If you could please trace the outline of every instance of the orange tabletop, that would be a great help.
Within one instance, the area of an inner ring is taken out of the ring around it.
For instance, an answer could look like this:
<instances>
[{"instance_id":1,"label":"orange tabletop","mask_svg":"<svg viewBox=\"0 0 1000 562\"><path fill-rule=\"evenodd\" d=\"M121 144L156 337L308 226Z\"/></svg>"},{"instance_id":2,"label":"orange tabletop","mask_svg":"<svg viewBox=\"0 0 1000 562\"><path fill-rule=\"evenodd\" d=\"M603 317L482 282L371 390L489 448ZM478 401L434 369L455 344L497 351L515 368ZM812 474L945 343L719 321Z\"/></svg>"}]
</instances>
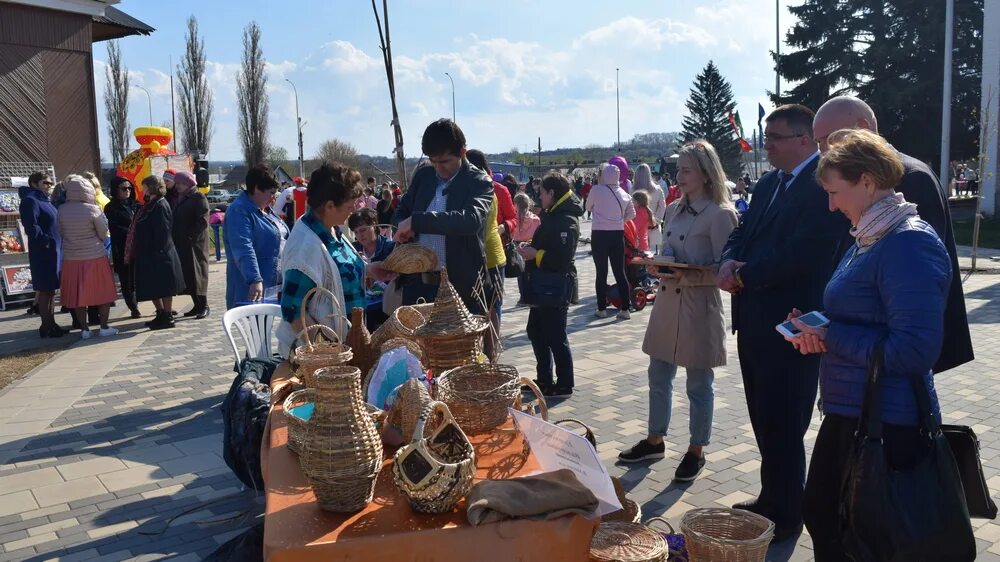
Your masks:
<instances>
[{"instance_id":1,"label":"orange tabletop","mask_svg":"<svg viewBox=\"0 0 1000 562\"><path fill-rule=\"evenodd\" d=\"M280 402L272 409L262 447L262 466L266 484L266 507L263 556L270 562L303 561L329 562L344 561L442 562L447 561L568 561L579 562L588 560L590 542L599 522L578 516L569 516L547 521L514 520L474 527L467 521L464 499L451 513L431 515L415 513L393 483L390 454L378 476L373 502L360 512L342 515L318 509L313 492L300 468L298 457L287 448L287 428ZM538 470L534 455L524 453L520 433L494 433L470 437L477 451L477 480L509 478ZM287 363L276 370L271 388L282 385L290 375Z\"/></svg>"}]
</instances>

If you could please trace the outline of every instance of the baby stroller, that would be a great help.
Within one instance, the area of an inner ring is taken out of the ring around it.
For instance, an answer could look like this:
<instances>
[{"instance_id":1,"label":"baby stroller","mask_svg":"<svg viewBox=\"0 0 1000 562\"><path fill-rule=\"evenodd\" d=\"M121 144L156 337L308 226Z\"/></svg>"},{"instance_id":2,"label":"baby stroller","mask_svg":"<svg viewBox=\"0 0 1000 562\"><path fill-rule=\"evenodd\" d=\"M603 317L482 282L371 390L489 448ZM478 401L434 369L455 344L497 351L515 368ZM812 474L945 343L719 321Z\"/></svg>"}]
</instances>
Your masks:
<instances>
[{"instance_id":1,"label":"baby stroller","mask_svg":"<svg viewBox=\"0 0 1000 562\"><path fill-rule=\"evenodd\" d=\"M660 280L648 274L644 265L632 263L635 257L648 257L653 254L647 252L643 252L638 249L635 228L632 221L626 221L625 226L625 273L632 292L634 308L637 312L643 310L647 304L654 301ZM623 304L619 288L616 284L609 287L607 293L607 305L620 309Z\"/></svg>"}]
</instances>

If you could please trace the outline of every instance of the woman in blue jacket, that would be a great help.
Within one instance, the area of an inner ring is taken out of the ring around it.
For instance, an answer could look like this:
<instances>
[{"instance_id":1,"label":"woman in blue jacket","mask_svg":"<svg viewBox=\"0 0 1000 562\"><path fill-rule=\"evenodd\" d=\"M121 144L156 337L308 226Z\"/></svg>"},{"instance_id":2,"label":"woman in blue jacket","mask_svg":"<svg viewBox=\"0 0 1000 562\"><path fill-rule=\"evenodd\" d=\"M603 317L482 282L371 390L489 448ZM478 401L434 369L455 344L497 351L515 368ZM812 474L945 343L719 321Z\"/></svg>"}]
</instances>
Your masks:
<instances>
[{"instance_id":1,"label":"woman in blue jacket","mask_svg":"<svg viewBox=\"0 0 1000 562\"><path fill-rule=\"evenodd\" d=\"M811 328L796 319L800 311L794 310L788 317L804 334L788 339L802 354L823 353L820 364L821 410L825 415L814 446L803 502L804 522L813 539L816 561L843 560L838 513L843 475L849 461L868 376L868 364L880 341L884 341L884 362L880 382L880 401L886 459L893 469L903 469L918 463L928 452L928 441L921 436L913 378L927 388L934 416L941 418L931 370L942 348L944 312L952 273L948 253L933 229L917 215L916 207L894 191L904 170L898 153L881 136L862 129L831 134L831 149L822 157L817 170L818 179L828 194L831 211L841 211L851 222L855 243L847 252L827 285L824 295L825 314L831 322L826 328Z\"/></svg>"},{"instance_id":2,"label":"woman in blue jacket","mask_svg":"<svg viewBox=\"0 0 1000 562\"><path fill-rule=\"evenodd\" d=\"M60 337L66 332L56 324L54 318L54 295L60 284L59 268L61 259L61 241L56 225L56 209L49 199L55 185L52 176L46 172L34 172L29 178L29 186L19 188L20 203L19 208L20 218L28 239L29 261L33 287L36 292L35 304L41 319L40 337Z\"/></svg>"},{"instance_id":3,"label":"woman in blue jacket","mask_svg":"<svg viewBox=\"0 0 1000 562\"><path fill-rule=\"evenodd\" d=\"M227 308L262 300L265 290L280 285L279 272L281 247L287 231L279 225L281 220L269 210L279 186L274 175L266 165L261 164L250 169L246 177L246 190L228 207L223 225L223 238L227 260L227 275L226 302Z\"/></svg>"}]
</instances>

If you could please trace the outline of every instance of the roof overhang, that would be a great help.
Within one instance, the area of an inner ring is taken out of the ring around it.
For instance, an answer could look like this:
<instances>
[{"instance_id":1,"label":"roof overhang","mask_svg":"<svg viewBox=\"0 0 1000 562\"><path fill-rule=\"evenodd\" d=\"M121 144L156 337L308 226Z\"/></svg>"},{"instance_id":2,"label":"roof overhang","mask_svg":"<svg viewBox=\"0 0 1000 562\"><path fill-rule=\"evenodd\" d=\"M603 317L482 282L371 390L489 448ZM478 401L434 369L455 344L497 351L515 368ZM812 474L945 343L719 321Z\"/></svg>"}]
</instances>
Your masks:
<instances>
[{"instance_id":1,"label":"roof overhang","mask_svg":"<svg viewBox=\"0 0 1000 562\"><path fill-rule=\"evenodd\" d=\"M116 8L108 6L102 15L92 15L92 42L97 42L115 39L133 35L148 35L156 29Z\"/></svg>"},{"instance_id":2,"label":"roof overhang","mask_svg":"<svg viewBox=\"0 0 1000 562\"><path fill-rule=\"evenodd\" d=\"M117 4L120 0L6 0L12 3L25 5L34 7L94 16L103 14L106 8L113 4Z\"/></svg>"}]
</instances>

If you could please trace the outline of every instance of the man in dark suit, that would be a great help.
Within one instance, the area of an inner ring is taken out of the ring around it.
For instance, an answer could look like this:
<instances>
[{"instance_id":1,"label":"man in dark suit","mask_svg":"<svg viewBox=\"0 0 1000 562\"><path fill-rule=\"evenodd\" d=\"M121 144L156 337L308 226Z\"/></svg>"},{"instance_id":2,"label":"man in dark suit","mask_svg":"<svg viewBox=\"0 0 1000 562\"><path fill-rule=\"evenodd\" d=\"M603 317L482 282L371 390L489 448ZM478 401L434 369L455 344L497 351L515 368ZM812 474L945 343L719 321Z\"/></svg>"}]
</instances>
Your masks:
<instances>
[{"instance_id":1,"label":"man in dark suit","mask_svg":"<svg viewBox=\"0 0 1000 562\"><path fill-rule=\"evenodd\" d=\"M827 195L813 178L819 157L812 130L813 112L802 105L784 105L768 115L763 144L774 170L759 178L748 210L731 236L724 251L717 280L718 287L733 294L732 315L749 414L761 457L761 491L758 499L734 506L764 515L776 523L775 541L797 535L802 529L801 505L806 465L803 439L811 419L817 390L819 355L800 355L775 329L796 306L805 312L822 309L822 295L833 270L836 249L849 224L839 213L830 213Z\"/></svg>"},{"instance_id":2,"label":"man in dark suit","mask_svg":"<svg viewBox=\"0 0 1000 562\"><path fill-rule=\"evenodd\" d=\"M438 257L441 268L447 270L448 278L472 313L485 314L484 302L492 300L492 283L485 273L484 228L493 199L493 182L485 173L469 163L466 157L466 140L460 128L450 119L440 119L426 127L422 140L422 149L432 165L417 169L408 189L401 198L393 217L393 224L397 225L396 242L403 243L414 240L434 250ZM404 275L397 281L403 292L402 304L415 304L420 297L433 302L441 280L439 271L424 274ZM483 295L474 294L476 285L481 283Z\"/></svg>"},{"instance_id":3,"label":"man in dark suit","mask_svg":"<svg viewBox=\"0 0 1000 562\"><path fill-rule=\"evenodd\" d=\"M900 153L904 167L904 175L894 191L902 193L907 202L916 204L919 217L932 226L948 251L953 271L945 313L945 334L942 350L934 367L934 372L939 373L973 360L974 356L964 299L961 276L959 272L957 252L946 192L928 166L913 157ZM849 96L839 96L828 100L817 112L812 126L821 151L826 153L828 136L836 130L861 128L877 133L877 120L872 108L862 100ZM838 255L842 256L855 241L848 234L841 243Z\"/></svg>"}]
</instances>

